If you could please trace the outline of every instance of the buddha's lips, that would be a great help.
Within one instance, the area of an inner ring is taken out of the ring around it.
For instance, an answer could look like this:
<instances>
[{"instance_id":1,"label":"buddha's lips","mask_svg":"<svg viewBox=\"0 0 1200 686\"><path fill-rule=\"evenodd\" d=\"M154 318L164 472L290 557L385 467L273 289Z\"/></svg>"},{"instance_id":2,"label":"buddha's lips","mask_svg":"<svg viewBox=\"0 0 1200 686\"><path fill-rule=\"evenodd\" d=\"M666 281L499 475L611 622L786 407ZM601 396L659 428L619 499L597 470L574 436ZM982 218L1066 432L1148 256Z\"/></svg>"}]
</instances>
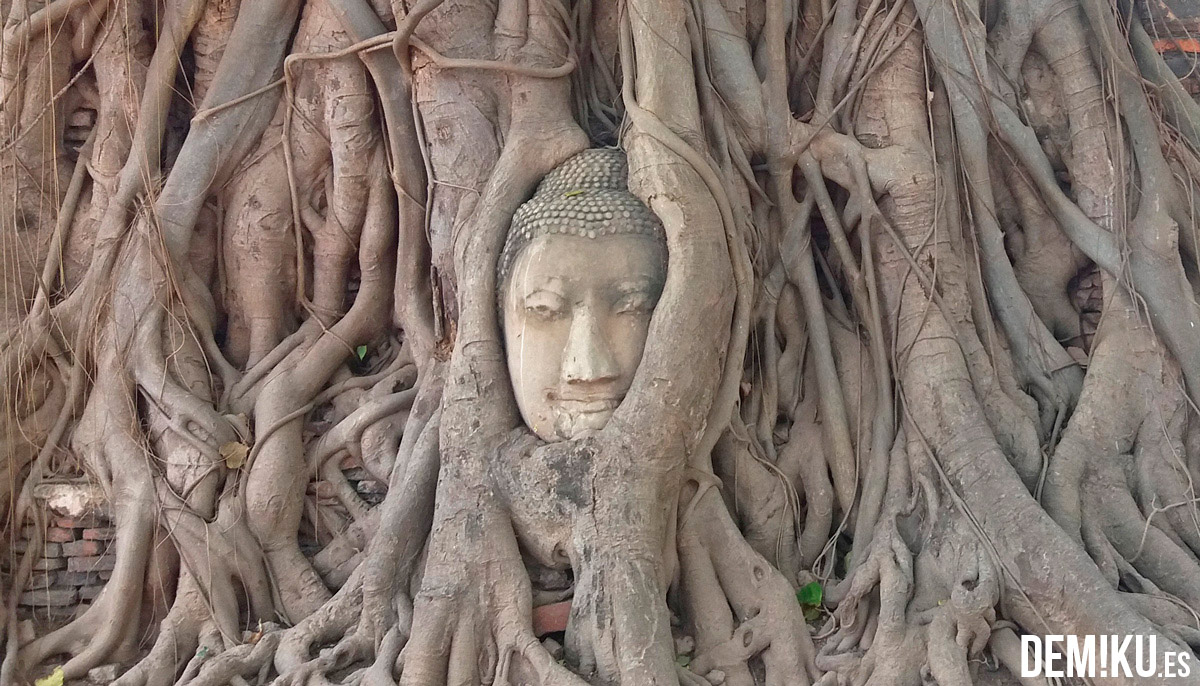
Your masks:
<instances>
[{"instance_id":1,"label":"buddha's lips","mask_svg":"<svg viewBox=\"0 0 1200 686\"><path fill-rule=\"evenodd\" d=\"M586 414L597 413L615 410L621 401L622 397L592 398L563 398L553 394L549 396L550 400L563 410L573 414Z\"/></svg>"}]
</instances>

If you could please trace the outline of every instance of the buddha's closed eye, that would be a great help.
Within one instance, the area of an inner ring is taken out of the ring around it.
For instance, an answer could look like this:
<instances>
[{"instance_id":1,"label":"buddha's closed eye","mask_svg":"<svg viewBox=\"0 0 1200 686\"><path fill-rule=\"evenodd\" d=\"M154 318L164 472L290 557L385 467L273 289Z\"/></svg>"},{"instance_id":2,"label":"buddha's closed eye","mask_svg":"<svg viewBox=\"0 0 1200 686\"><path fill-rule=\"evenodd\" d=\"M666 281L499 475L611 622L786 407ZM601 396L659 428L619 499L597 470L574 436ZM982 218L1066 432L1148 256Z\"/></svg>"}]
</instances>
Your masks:
<instances>
[{"instance_id":1,"label":"buddha's closed eye","mask_svg":"<svg viewBox=\"0 0 1200 686\"><path fill-rule=\"evenodd\" d=\"M556 319L564 315L566 308L566 302L560 295L546 290L537 290L524 297L524 308L527 313L539 318L549 320Z\"/></svg>"},{"instance_id":2,"label":"buddha's closed eye","mask_svg":"<svg viewBox=\"0 0 1200 686\"><path fill-rule=\"evenodd\" d=\"M647 314L651 313L656 303L657 298L650 293L642 290L638 290L625 293L617 300L614 306L614 311L621 314Z\"/></svg>"}]
</instances>

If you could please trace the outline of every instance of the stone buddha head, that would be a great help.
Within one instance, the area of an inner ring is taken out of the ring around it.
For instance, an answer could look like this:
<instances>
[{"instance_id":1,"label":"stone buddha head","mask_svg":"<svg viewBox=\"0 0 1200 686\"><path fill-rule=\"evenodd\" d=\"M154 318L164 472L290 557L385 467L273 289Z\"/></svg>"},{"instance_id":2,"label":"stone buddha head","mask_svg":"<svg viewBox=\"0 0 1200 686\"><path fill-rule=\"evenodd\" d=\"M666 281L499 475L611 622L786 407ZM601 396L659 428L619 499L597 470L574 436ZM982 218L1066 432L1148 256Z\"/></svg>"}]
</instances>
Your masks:
<instances>
[{"instance_id":1,"label":"stone buddha head","mask_svg":"<svg viewBox=\"0 0 1200 686\"><path fill-rule=\"evenodd\" d=\"M498 265L498 295L508 367L522 419L542 440L553 441L576 438L604 427L630 387L644 349L652 313L661 294L666 277L667 245L661 222L626 186L627 168L624 153L615 149L589 149L571 158L544 178L534 195L514 215Z\"/></svg>"}]
</instances>

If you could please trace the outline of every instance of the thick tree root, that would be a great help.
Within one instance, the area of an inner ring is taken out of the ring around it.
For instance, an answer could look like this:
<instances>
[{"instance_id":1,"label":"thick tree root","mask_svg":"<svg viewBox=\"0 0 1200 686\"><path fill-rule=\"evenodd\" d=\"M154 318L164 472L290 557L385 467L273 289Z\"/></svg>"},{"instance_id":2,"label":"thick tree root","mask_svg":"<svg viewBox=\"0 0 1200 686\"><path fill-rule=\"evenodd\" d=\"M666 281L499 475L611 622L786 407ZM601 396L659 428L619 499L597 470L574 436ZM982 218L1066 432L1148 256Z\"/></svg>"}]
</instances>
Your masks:
<instances>
[{"instance_id":1,"label":"thick tree root","mask_svg":"<svg viewBox=\"0 0 1200 686\"><path fill-rule=\"evenodd\" d=\"M719 669L728 684L752 684L747 662L759 658L765 670L767 683L813 683L820 676L814 660L816 652L799 604L795 602L792 586L770 563L752 549L735 526L723 502L712 487L702 487L682 514L679 536L681 579L686 595L696 607L688 613L696 624L696 654L688 668L703 676ZM737 624L733 623L728 608L732 608Z\"/></svg>"}]
</instances>

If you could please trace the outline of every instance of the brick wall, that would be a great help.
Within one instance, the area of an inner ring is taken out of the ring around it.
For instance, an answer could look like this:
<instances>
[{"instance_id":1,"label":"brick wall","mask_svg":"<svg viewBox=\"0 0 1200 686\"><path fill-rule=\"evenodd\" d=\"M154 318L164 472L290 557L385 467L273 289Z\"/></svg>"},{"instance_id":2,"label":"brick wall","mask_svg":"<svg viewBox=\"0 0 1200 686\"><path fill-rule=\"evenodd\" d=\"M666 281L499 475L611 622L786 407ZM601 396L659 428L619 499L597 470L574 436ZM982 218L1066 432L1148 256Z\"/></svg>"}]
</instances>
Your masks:
<instances>
[{"instance_id":1,"label":"brick wall","mask_svg":"<svg viewBox=\"0 0 1200 686\"><path fill-rule=\"evenodd\" d=\"M57 626L63 624L87 608L99 594L114 570L115 554L109 547L114 544L115 530L103 491L95 484L78 481L63 483L43 483L35 489L34 496L44 517L44 549L37 552L34 570L18 601L20 618L33 620L37 624ZM309 484L309 494L343 516L331 518L332 530L324 528L320 532L302 529L298 534L302 552L310 556L317 554L351 520L336 503L333 484L318 480ZM357 460L347 457L341 462L341 468L350 485L367 507L380 503L386 491L386 485L371 477ZM0 562L0 582L11 586L11 575L28 546L33 532L32 525L25 525L11 551Z\"/></svg>"},{"instance_id":2,"label":"brick wall","mask_svg":"<svg viewBox=\"0 0 1200 686\"><path fill-rule=\"evenodd\" d=\"M70 618L93 601L103 588L114 568L115 554L108 549L116 531L106 513L95 512L74 516L61 516L50 512L46 519L44 535L45 544L40 556L35 560L34 570L19 599L20 612L24 617L56 623ZM14 549L16 562L28 546L30 536L34 533L31 526L26 526Z\"/></svg>"}]
</instances>

